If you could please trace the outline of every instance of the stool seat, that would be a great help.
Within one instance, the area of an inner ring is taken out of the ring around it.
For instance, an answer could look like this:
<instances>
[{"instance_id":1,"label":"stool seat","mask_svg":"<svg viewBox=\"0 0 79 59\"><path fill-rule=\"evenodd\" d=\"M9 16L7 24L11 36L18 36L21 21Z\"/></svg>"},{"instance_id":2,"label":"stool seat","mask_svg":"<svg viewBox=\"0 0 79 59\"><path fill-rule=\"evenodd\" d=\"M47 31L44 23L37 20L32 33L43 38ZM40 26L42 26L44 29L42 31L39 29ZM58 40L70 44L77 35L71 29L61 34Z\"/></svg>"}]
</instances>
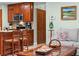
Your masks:
<instances>
[{"instance_id":1,"label":"stool seat","mask_svg":"<svg viewBox=\"0 0 79 59\"><path fill-rule=\"evenodd\" d=\"M20 38L21 41L22 39L25 40L28 38Z\"/></svg>"},{"instance_id":2,"label":"stool seat","mask_svg":"<svg viewBox=\"0 0 79 59\"><path fill-rule=\"evenodd\" d=\"M10 42L8 43L12 42L11 43L13 42L17 42L19 41L15 39L12 41L12 39L8 39L10 40L6 40L3 42Z\"/></svg>"}]
</instances>

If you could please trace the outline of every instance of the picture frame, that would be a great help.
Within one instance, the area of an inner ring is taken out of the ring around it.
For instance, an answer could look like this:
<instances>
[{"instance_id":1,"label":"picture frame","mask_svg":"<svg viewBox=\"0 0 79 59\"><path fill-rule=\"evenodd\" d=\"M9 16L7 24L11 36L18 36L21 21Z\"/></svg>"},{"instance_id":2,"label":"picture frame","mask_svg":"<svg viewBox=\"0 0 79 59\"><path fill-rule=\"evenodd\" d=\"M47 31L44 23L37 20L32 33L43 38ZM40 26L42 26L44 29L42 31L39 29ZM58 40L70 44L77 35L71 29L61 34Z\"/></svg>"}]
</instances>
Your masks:
<instances>
[{"instance_id":1,"label":"picture frame","mask_svg":"<svg viewBox=\"0 0 79 59\"><path fill-rule=\"evenodd\" d=\"M61 19L64 20L76 20L77 16L76 18L77 7L75 6L64 6L66 7L61 7Z\"/></svg>"}]
</instances>

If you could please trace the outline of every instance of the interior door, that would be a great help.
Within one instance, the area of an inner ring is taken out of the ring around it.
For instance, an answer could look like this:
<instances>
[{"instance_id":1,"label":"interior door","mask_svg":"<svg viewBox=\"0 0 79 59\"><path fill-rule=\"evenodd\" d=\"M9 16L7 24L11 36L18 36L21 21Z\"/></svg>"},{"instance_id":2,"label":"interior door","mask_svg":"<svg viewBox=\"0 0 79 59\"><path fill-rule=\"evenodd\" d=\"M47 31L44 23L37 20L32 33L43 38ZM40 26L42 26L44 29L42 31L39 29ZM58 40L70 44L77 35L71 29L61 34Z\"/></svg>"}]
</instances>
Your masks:
<instances>
[{"instance_id":1,"label":"interior door","mask_svg":"<svg viewBox=\"0 0 79 59\"><path fill-rule=\"evenodd\" d=\"M0 8L0 29L2 29L2 10Z\"/></svg>"},{"instance_id":2,"label":"interior door","mask_svg":"<svg viewBox=\"0 0 79 59\"><path fill-rule=\"evenodd\" d=\"M46 43L46 11L45 10L37 9L37 44Z\"/></svg>"}]
</instances>

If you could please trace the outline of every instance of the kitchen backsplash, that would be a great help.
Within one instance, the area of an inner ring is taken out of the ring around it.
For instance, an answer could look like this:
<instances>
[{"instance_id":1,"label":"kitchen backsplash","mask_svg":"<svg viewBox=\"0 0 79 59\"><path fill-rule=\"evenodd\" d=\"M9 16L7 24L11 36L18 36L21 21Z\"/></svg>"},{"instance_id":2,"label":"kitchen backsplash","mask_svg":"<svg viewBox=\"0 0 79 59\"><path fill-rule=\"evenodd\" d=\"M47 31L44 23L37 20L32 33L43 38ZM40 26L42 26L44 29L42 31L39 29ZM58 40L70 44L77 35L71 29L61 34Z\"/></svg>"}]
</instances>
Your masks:
<instances>
[{"instance_id":1,"label":"kitchen backsplash","mask_svg":"<svg viewBox=\"0 0 79 59\"><path fill-rule=\"evenodd\" d=\"M9 23L9 27L10 29L15 28L13 29L17 28L15 29L20 28L18 29L22 28L29 29L33 29L32 24L33 26L33 22L24 22L24 25L23 26L18 23L20 22L12 22L14 23Z\"/></svg>"}]
</instances>

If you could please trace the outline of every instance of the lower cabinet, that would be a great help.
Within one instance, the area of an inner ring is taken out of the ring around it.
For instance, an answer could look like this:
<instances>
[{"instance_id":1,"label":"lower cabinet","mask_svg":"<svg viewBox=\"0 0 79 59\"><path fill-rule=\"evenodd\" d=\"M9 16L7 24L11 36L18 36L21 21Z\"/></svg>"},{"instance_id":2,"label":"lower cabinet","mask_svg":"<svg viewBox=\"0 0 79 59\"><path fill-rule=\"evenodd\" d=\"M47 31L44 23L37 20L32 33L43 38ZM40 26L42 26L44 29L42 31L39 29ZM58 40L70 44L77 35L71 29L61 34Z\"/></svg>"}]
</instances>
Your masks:
<instances>
[{"instance_id":1,"label":"lower cabinet","mask_svg":"<svg viewBox=\"0 0 79 59\"><path fill-rule=\"evenodd\" d=\"M26 36L27 40L23 40L24 45L26 46L28 43L29 47L31 45L33 45L34 39L33 41L34 35L33 33L35 32L32 30L25 30L26 32ZM0 55L3 55L3 41L4 39L3 34L7 32L0 32ZM12 37L10 35L7 36ZM5 47L4 46L4 48L5 48Z\"/></svg>"},{"instance_id":2,"label":"lower cabinet","mask_svg":"<svg viewBox=\"0 0 79 59\"><path fill-rule=\"evenodd\" d=\"M27 43L29 45L33 45L34 42L33 37L34 39L33 30L26 30L26 36L27 40L23 40L23 42L26 47Z\"/></svg>"}]
</instances>

